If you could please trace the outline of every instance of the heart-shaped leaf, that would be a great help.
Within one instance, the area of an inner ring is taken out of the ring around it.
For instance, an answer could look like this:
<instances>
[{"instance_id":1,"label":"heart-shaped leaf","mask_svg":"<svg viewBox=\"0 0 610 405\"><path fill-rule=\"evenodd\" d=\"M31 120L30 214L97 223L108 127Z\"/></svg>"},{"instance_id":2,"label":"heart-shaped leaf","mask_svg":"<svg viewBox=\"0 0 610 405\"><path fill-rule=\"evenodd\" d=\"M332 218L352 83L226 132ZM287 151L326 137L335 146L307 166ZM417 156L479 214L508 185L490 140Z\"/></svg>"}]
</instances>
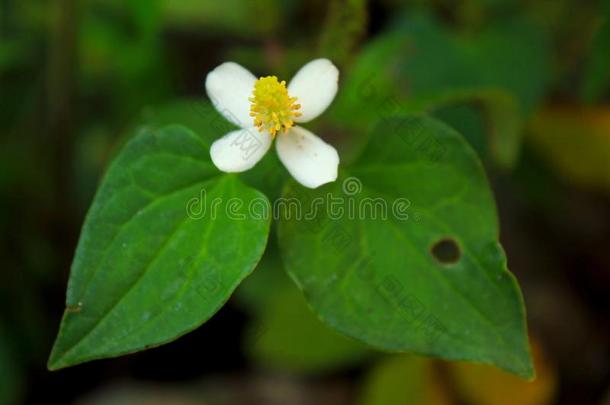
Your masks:
<instances>
[{"instance_id":1,"label":"heart-shaped leaf","mask_svg":"<svg viewBox=\"0 0 610 405\"><path fill-rule=\"evenodd\" d=\"M341 174L343 179L315 190L307 190L292 182L286 187L284 210L278 210L281 218L278 234L282 255L288 271L322 320L337 330L381 349L393 351L408 351L450 359L460 359L492 364L525 377L533 376L527 337L523 301L516 281L506 266L506 259L498 240L498 226L494 201L481 164L474 152L457 132L434 119L411 115L382 121L360 159Z\"/></svg>"},{"instance_id":2,"label":"heart-shaped leaf","mask_svg":"<svg viewBox=\"0 0 610 405\"><path fill-rule=\"evenodd\" d=\"M264 195L246 186L234 175L221 174L209 159L209 144L191 131L179 126L170 126L157 131L145 130L128 143L110 166L88 213L76 252L68 286L66 308L59 333L49 361L49 369L56 369L95 359L120 355L168 342L196 328L213 315L226 301L237 286L253 269L264 251L269 230L269 217L264 215L256 216L249 214L250 205L266 206L269 202Z\"/></svg>"}]
</instances>

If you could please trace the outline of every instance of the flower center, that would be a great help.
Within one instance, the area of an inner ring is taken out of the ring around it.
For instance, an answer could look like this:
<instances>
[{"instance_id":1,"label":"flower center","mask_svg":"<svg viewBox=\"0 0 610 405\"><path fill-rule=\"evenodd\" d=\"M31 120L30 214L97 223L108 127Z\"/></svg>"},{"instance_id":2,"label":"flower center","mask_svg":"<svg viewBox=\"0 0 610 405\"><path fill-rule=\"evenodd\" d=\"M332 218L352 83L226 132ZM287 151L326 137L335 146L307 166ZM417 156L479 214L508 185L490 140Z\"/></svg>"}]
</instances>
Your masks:
<instances>
[{"instance_id":1,"label":"flower center","mask_svg":"<svg viewBox=\"0 0 610 405\"><path fill-rule=\"evenodd\" d=\"M259 128L259 131L267 130L273 138L279 131L286 132L294 125L293 118L301 116L301 113L297 111L301 108L300 104L296 104L297 97L289 97L287 90L285 81L279 82L276 76L260 77L255 83L253 94L249 99L251 103L250 116L254 118L254 125Z\"/></svg>"}]
</instances>

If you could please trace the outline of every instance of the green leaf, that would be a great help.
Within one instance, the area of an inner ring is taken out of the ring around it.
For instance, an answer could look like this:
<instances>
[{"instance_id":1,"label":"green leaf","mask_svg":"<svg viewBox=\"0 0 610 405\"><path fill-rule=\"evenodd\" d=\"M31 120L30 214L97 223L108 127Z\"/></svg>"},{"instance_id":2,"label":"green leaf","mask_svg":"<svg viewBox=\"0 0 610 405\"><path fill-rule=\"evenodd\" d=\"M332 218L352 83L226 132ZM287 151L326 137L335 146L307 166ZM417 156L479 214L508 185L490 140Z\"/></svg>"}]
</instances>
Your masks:
<instances>
[{"instance_id":1,"label":"green leaf","mask_svg":"<svg viewBox=\"0 0 610 405\"><path fill-rule=\"evenodd\" d=\"M130 140L108 169L87 216L73 262L67 293L66 308L58 336L49 361L49 368L53 370L90 360L121 355L168 342L196 328L212 316L225 302L240 282L254 269L264 250L269 230L268 218L260 219L248 214L248 206L253 201L269 204L264 195L243 185L235 175L220 174L209 159L209 144L184 127L170 126L157 131L144 131Z\"/></svg>"},{"instance_id":2,"label":"green leaf","mask_svg":"<svg viewBox=\"0 0 610 405\"><path fill-rule=\"evenodd\" d=\"M474 152L457 132L432 119L415 115L385 120L378 126L360 159L342 172L338 181L315 190L306 190L292 182L286 188L284 198L297 203L280 213L278 238L288 272L305 294L311 306L327 324L339 331L383 350L412 352L455 360L460 359L492 364L525 377L533 375L526 330L524 305L517 283L507 269L505 255L498 241L498 223L493 198L482 167ZM294 207L301 207L301 220Z\"/></svg>"}]
</instances>

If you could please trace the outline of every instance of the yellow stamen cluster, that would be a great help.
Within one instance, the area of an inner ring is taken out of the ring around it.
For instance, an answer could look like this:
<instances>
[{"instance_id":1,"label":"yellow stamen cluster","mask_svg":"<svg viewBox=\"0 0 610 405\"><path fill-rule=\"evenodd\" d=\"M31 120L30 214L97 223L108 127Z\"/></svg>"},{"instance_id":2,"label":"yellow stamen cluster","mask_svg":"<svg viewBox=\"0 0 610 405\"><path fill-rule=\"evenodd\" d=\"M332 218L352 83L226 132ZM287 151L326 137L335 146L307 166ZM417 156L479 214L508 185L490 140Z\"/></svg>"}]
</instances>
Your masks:
<instances>
[{"instance_id":1,"label":"yellow stamen cluster","mask_svg":"<svg viewBox=\"0 0 610 405\"><path fill-rule=\"evenodd\" d=\"M285 81L279 82L276 76L260 77L254 84L253 96L248 99L252 104L250 110L250 116L254 118L254 125L259 128L259 131L267 130L274 137L280 131L285 132L294 125L293 118L301 116L301 113L297 111L301 108L300 104L296 104L297 97L289 97L287 90Z\"/></svg>"}]
</instances>

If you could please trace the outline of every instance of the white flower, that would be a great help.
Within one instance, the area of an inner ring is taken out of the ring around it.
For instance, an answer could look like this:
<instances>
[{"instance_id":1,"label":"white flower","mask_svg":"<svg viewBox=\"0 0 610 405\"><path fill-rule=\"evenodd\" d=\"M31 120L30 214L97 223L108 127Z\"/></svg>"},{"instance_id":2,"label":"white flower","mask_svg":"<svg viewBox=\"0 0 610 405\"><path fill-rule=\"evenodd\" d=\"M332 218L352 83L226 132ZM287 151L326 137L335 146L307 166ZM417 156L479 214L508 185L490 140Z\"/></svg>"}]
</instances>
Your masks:
<instances>
[{"instance_id":1,"label":"white flower","mask_svg":"<svg viewBox=\"0 0 610 405\"><path fill-rule=\"evenodd\" d=\"M227 119L242 128L228 133L213 143L210 150L211 159L218 169L225 172L241 172L252 168L267 152L277 135L276 150L281 161L295 179L305 187L315 188L337 179L339 157L335 149L311 132L294 124L310 121L317 117L330 105L336 94L338 86L338 69L327 59L316 59L303 66L292 79L286 89L286 81L280 81L274 76L262 77L257 80L255 76L243 67L233 62L223 63L208 74L205 83L207 93L217 110Z\"/></svg>"}]
</instances>

